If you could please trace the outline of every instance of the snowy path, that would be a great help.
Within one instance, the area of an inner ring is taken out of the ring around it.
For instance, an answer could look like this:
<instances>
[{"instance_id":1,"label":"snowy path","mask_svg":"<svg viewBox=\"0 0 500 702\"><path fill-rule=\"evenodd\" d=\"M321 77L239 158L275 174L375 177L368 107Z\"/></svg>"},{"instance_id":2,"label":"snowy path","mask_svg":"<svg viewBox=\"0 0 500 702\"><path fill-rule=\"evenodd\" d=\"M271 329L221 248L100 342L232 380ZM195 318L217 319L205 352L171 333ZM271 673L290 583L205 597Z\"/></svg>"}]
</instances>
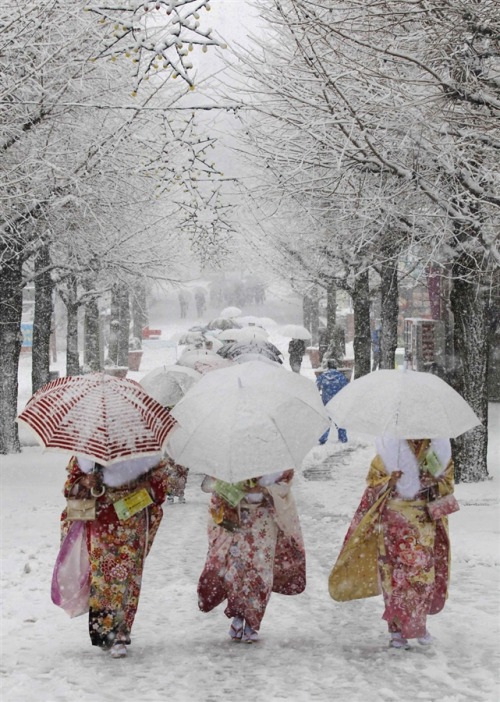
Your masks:
<instances>
[{"instance_id":1,"label":"snowy path","mask_svg":"<svg viewBox=\"0 0 500 702\"><path fill-rule=\"evenodd\" d=\"M0 576L2 603L1 702L109 702L128 698L140 702L310 702L497 702L500 698L499 658L500 526L500 404L490 405L490 473L494 479L485 483L457 486L456 494L463 508L450 518L452 546L452 579L448 603L442 613L430 619L430 628L437 641L433 650L414 648L408 652L388 651L381 597L339 605L329 598L326 581L364 487L364 481L373 452L371 441L314 448L305 461L303 474L296 477L295 492L302 523L308 558L308 584L304 594L294 597L272 596L261 630L261 641L255 645L233 644L227 635L229 624L221 607L207 615L197 611L196 585L206 554L206 508L208 497L199 490L200 476L190 475L186 505L165 506L165 516L145 569L140 605L133 632L133 641L127 661L114 660L89 644L86 616L71 620L50 602L50 581L59 541L59 515L64 503L61 493L66 459L58 454L42 454L39 448L26 447L21 455L0 456L2 570ZM175 349L153 344L146 348L140 373L130 375L137 380L154 367L175 361ZM20 373L21 408L30 395L30 360L22 357ZM163 328L163 339L187 328L190 322L180 321ZM274 336L270 339L285 351L286 338ZM314 377L307 358L302 373ZM152 327L161 326L164 318L152 319ZM294 322L288 310L282 319Z\"/></svg>"},{"instance_id":2,"label":"snowy path","mask_svg":"<svg viewBox=\"0 0 500 702\"><path fill-rule=\"evenodd\" d=\"M297 478L296 492L308 554L308 586L304 594L290 598L273 595L261 631L261 642L252 646L232 643L227 636L228 622L220 608L207 615L197 611L196 583L204 561L206 546L205 526L207 498L199 489L200 476L190 475L186 505L166 506L166 516L146 566L140 607L134 629L134 641L127 661L115 661L89 644L85 617L72 620L50 603L50 578L58 540L58 514L63 502L60 492L65 458L41 453L38 448L26 448L23 454L2 459L2 537L5 557L2 575L3 607L2 702L97 702L120 699L220 702L261 700L379 702L423 700L495 702L498 698L498 608L499 576L497 483L457 487L463 510L452 518L453 576L448 605L430 624L438 643L432 651L418 647L408 652L388 651L380 597L340 605L328 597L326 579L361 491L372 447L358 443L348 454L341 446L319 447L308 456L306 476Z\"/></svg>"}]
</instances>

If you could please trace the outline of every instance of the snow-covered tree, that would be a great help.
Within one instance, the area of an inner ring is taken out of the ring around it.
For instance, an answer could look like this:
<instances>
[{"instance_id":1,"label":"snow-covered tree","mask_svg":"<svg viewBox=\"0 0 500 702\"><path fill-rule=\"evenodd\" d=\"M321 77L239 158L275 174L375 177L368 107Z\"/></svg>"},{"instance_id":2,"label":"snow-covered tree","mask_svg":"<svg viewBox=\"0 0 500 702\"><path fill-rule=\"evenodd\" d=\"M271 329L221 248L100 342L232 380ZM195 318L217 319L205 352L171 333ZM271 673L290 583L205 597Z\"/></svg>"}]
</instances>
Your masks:
<instances>
[{"instance_id":1,"label":"snow-covered tree","mask_svg":"<svg viewBox=\"0 0 500 702\"><path fill-rule=\"evenodd\" d=\"M191 232L182 229L186 196L196 199L196 169L203 168L211 175L217 172L205 159L202 140L195 132L191 113L177 110L177 102L187 92L186 82L173 83L168 70L154 72L135 98L131 97L131 76L115 53L101 52L102 28L94 12L84 12L86 2L64 3L33 0L21 6L13 1L3 5L0 26L3 78L0 106L3 112L0 142L3 154L1 170L3 187L0 197L0 263L2 270L0 289L0 346L2 350L2 391L0 451L19 450L15 423L22 292L26 280L37 280L37 296L44 296L45 304L39 307L38 320L50 313L51 287L56 287L65 298L74 318L79 307L98 298L120 281L132 287L134 279L173 277ZM44 343L41 355L35 350L34 389L48 378L48 343ZM74 349L70 366L79 368L76 340L70 335ZM197 198L204 202L218 186L213 185ZM173 193L169 198L163 191L169 187ZM37 347L42 335L35 332ZM168 31L168 20L161 31Z\"/></svg>"},{"instance_id":2,"label":"snow-covered tree","mask_svg":"<svg viewBox=\"0 0 500 702\"><path fill-rule=\"evenodd\" d=\"M486 476L486 378L488 291L499 257L498 223L499 67L499 17L495 2L402 2L371 0L322 3L315 0L278 0L264 5L272 30L241 58L251 105L263 115L251 128L252 141L274 173L274 186L269 194L281 199L285 193L313 208L311 193L320 194L322 207L326 196L336 209L340 200L353 252L366 244L375 265L387 258L387 235L378 236L378 246L371 246L374 233L391 233L397 240L396 251L403 257L413 256L449 271L453 279L452 306L455 317L457 372L455 383L483 421L483 426L463 438L455 452L459 477L463 480ZM362 188L362 208L355 197L346 197L351 184L353 193ZM348 224L361 219L369 225L352 229Z\"/></svg>"}]
</instances>

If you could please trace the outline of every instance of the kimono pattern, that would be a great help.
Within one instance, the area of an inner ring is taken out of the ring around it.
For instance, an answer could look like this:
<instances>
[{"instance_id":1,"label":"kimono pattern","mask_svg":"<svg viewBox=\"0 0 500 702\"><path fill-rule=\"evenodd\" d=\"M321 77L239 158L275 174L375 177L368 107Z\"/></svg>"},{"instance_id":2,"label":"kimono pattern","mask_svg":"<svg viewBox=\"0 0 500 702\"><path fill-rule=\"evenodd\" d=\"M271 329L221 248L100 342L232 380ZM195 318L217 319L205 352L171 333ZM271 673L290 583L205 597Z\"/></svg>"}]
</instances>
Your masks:
<instances>
[{"instance_id":1,"label":"kimono pattern","mask_svg":"<svg viewBox=\"0 0 500 702\"><path fill-rule=\"evenodd\" d=\"M446 601L449 576L450 554L447 516L433 522L426 509L430 490L441 496L453 493L453 461L449 461L442 475L437 479L423 479L424 488L412 499L400 499L389 487L390 476L378 454L372 462L367 479L368 484L348 530L340 554L329 576L329 593L338 602L383 594L385 609L382 618L387 621L390 632L400 632L404 638L425 637L427 616L441 611Z\"/></svg>"},{"instance_id":2,"label":"kimono pattern","mask_svg":"<svg viewBox=\"0 0 500 702\"><path fill-rule=\"evenodd\" d=\"M206 562L198 584L198 598L200 610L207 613L227 599L225 613L227 617L241 616L254 630L258 631L272 592L288 595L298 594L305 589L306 579L304 546L295 504L290 488L293 471L287 471L283 480L263 490L265 497L261 503L251 504L245 500L236 508L232 508L218 495L212 492L208 529L208 553Z\"/></svg>"},{"instance_id":3,"label":"kimono pattern","mask_svg":"<svg viewBox=\"0 0 500 702\"><path fill-rule=\"evenodd\" d=\"M104 647L110 646L118 633L130 644L130 634L138 606L144 562L150 550L162 518L162 505L168 489L168 475L164 461L135 481L119 487L107 487L103 496L97 498L97 514L95 520L86 522L86 535L90 564L89 631L92 644ZM119 519L113 506L114 502L126 496L144 484L148 485L148 491L153 499L153 503L125 520ZM81 471L75 458L72 458L67 469L68 475L64 488L65 497L74 496L79 480L86 474ZM66 510L61 516L61 530L63 539L72 523L66 519ZM80 488L78 497L91 496L83 495Z\"/></svg>"},{"instance_id":4,"label":"kimono pattern","mask_svg":"<svg viewBox=\"0 0 500 702\"><path fill-rule=\"evenodd\" d=\"M184 496L189 469L176 463L170 458L165 458L166 466L169 478L168 496L176 497L180 497Z\"/></svg>"}]
</instances>

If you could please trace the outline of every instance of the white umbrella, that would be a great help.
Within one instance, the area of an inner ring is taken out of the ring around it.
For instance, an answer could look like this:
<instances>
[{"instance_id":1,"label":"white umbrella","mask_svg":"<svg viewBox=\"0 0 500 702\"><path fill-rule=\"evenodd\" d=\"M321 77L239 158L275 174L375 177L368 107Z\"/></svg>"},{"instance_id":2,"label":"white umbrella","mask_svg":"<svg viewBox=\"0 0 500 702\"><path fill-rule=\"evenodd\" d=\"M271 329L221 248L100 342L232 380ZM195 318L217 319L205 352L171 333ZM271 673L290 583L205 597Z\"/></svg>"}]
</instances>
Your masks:
<instances>
[{"instance_id":1,"label":"white umbrella","mask_svg":"<svg viewBox=\"0 0 500 702\"><path fill-rule=\"evenodd\" d=\"M204 358L195 362L195 369L202 375L208 372L231 366L233 365L233 361L222 357L223 356L216 355L212 356L207 356Z\"/></svg>"},{"instance_id":2,"label":"white umbrella","mask_svg":"<svg viewBox=\"0 0 500 702\"><path fill-rule=\"evenodd\" d=\"M453 438L481 423L465 400L443 380L433 374L408 370L394 370L390 369L372 372L351 382L337 393L325 406L338 425L354 431L375 435L389 434L403 439L442 438Z\"/></svg>"},{"instance_id":3,"label":"white umbrella","mask_svg":"<svg viewBox=\"0 0 500 702\"><path fill-rule=\"evenodd\" d=\"M211 344L211 349L207 349L210 350L215 351L215 352L224 345L224 342L219 340L219 339L214 336L211 336L207 335L206 340L206 342Z\"/></svg>"},{"instance_id":4,"label":"white umbrella","mask_svg":"<svg viewBox=\"0 0 500 702\"><path fill-rule=\"evenodd\" d=\"M232 318L227 317L219 317L212 320L206 325L206 330L222 330L227 329L240 328L240 324Z\"/></svg>"},{"instance_id":5,"label":"white umbrella","mask_svg":"<svg viewBox=\"0 0 500 702\"><path fill-rule=\"evenodd\" d=\"M311 334L304 326L300 325L291 324L287 324L279 330L282 335L283 336L306 341L311 339Z\"/></svg>"},{"instance_id":6,"label":"white umbrella","mask_svg":"<svg viewBox=\"0 0 500 702\"><path fill-rule=\"evenodd\" d=\"M257 326L263 328L273 328L277 326L277 323L272 319L268 317L258 317L251 315L237 317L236 321L241 324L245 326L250 326L252 327Z\"/></svg>"},{"instance_id":7,"label":"white umbrella","mask_svg":"<svg viewBox=\"0 0 500 702\"><path fill-rule=\"evenodd\" d=\"M243 342L255 340L267 340L269 335L266 330L260 327L252 327L254 326L238 329L224 330L218 334L217 339L228 341Z\"/></svg>"},{"instance_id":8,"label":"white umbrella","mask_svg":"<svg viewBox=\"0 0 500 702\"><path fill-rule=\"evenodd\" d=\"M242 310L237 307L233 306L231 306L224 308L220 313L220 317L225 317L232 318L240 316L242 314Z\"/></svg>"},{"instance_id":9,"label":"white umbrella","mask_svg":"<svg viewBox=\"0 0 500 702\"><path fill-rule=\"evenodd\" d=\"M232 341L236 341L237 332L242 330L235 328L231 328L229 329L225 329L217 333L217 339L223 342Z\"/></svg>"},{"instance_id":10,"label":"white umbrella","mask_svg":"<svg viewBox=\"0 0 500 702\"><path fill-rule=\"evenodd\" d=\"M178 335L174 335L171 339L177 341L178 344L182 345L195 344L199 342L203 341L203 333L200 331L189 331Z\"/></svg>"},{"instance_id":11,"label":"white umbrella","mask_svg":"<svg viewBox=\"0 0 500 702\"><path fill-rule=\"evenodd\" d=\"M235 363L246 363L252 361L261 362L269 364L279 364L279 361L274 361L270 358L262 354L254 353L249 352L249 353L240 354L233 359Z\"/></svg>"},{"instance_id":12,"label":"white umbrella","mask_svg":"<svg viewBox=\"0 0 500 702\"><path fill-rule=\"evenodd\" d=\"M195 367L195 363L208 357L212 357L217 356L216 352L212 350L204 349L193 349L191 350L185 351L177 361L177 365L187 366L194 369Z\"/></svg>"},{"instance_id":13,"label":"white umbrella","mask_svg":"<svg viewBox=\"0 0 500 702\"><path fill-rule=\"evenodd\" d=\"M189 390L172 412L180 425L173 433L167 449L176 462L230 482L235 482L268 473L300 466L304 457L313 446L330 423L314 382L274 364L248 362L207 374Z\"/></svg>"},{"instance_id":14,"label":"white umbrella","mask_svg":"<svg viewBox=\"0 0 500 702\"><path fill-rule=\"evenodd\" d=\"M173 406L183 397L189 388L193 385L201 378L201 374L195 370L187 366L177 365L163 366L153 370L141 379L140 383L148 394L164 406Z\"/></svg>"}]
</instances>

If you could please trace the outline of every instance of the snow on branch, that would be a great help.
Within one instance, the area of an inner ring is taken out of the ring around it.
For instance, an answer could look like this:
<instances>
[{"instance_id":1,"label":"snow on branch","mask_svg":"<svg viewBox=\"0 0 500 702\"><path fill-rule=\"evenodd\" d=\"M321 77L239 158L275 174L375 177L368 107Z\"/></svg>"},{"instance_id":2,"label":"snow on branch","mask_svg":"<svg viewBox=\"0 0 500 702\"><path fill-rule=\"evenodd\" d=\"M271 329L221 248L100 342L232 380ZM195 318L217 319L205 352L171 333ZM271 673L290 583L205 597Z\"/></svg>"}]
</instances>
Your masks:
<instances>
[{"instance_id":1,"label":"snow on branch","mask_svg":"<svg viewBox=\"0 0 500 702\"><path fill-rule=\"evenodd\" d=\"M190 55L195 46L200 46L205 53L210 45L226 48L225 44L213 36L212 29L202 27L201 13L211 11L209 0L156 0L152 2L135 0L126 0L120 3L110 3L90 2L85 9L97 15L102 26L104 46L95 58L107 57L114 61L120 57L130 60L133 66L134 88L134 96L142 82L157 74L169 71L172 78L180 77L192 91L195 87L193 72L194 67Z\"/></svg>"}]
</instances>

